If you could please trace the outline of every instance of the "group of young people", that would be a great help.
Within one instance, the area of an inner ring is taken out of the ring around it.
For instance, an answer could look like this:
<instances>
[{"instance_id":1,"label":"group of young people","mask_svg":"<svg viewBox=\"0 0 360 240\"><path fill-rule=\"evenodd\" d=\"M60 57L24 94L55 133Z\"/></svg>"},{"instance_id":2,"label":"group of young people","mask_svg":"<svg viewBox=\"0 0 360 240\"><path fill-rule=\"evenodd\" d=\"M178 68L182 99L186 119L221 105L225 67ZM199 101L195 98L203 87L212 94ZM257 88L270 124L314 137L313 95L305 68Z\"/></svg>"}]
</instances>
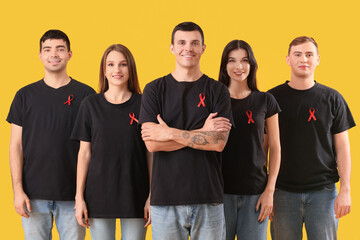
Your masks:
<instances>
[{"instance_id":1,"label":"group of young people","mask_svg":"<svg viewBox=\"0 0 360 240\"><path fill-rule=\"evenodd\" d=\"M174 71L147 84L142 95L138 80L135 60L128 48L120 44L112 45L105 50L100 65L98 95L92 88L69 77L65 68L72 55L68 37L61 30L48 30L40 40L40 57L45 69L44 78L19 90L13 100L7 120L11 124L10 161L16 212L21 215L25 239L50 239L54 218L61 240L85 239L85 228L89 228L92 239L115 240L116 219L120 217L122 240L145 240L147 226L152 224L152 236L154 240L184 239L217 240L262 240L267 238L268 218L272 218L271 229L272 238L278 240L301 239L304 223L309 240L325 240L336 239L338 219L350 212L351 203L350 190L351 161L348 131L355 123L345 100L338 92L315 81L314 72L320 60L317 44L313 38L303 36L295 38L290 44L286 62L291 68L291 79L267 92L258 91L256 74L258 66L252 48L243 40L233 40L223 49L218 82L200 71L200 59L205 50L203 30L194 22L184 22L177 25L172 32L170 49L176 60ZM335 184L340 178L340 189L338 195Z\"/></svg>"}]
</instances>

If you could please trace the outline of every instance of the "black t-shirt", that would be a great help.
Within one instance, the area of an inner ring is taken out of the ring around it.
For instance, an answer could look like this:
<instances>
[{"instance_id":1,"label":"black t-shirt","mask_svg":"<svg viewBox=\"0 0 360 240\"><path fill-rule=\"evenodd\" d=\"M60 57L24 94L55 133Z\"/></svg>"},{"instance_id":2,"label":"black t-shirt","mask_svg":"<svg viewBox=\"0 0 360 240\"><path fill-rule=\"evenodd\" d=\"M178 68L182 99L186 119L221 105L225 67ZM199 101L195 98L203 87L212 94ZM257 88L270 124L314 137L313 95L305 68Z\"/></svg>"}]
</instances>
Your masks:
<instances>
[{"instance_id":1,"label":"black t-shirt","mask_svg":"<svg viewBox=\"0 0 360 240\"><path fill-rule=\"evenodd\" d=\"M280 138L281 144L281 164L277 182L277 187L284 190L294 192L303 192L322 189L325 185L337 182L339 179L337 168L335 146L333 135L349 129L356 125L347 104L342 96L335 90L317 83L312 88L305 90L297 90L290 87L287 82L270 90L276 99L282 111L279 115Z\"/></svg>"},{"instance_id":2,"label":"black t-shirt","mask_svg":"<svg viewBox=\"0 0 360 240\"><path fill-rule=\"evenodd\" d=\"M88 210L89 217L98 218L142 218L144 214L144 206L149 193L149 179L146 155L146 148L137 125L141 102L141 95L133 93L129 100L121 104L113 104L107 101L103 93L90 96L84 100L80 108L78 116L76 120L72 134L72 139L91 142L91 159L89 165L84 195Z\"/></svg>"},{"instance_id":3,"label":"black t-shirt","mask_svg":"<svg viewBox=\"0 0 360 240\"><path fill-rule=\"evenodd\" d=\"M223 161L222 170L224 182L224 193L231 194L244 195L259 194L263 192L267 183L267 169L265 165L266 159L263 147L265 119L281 111L275 99L271 94L257 91L253 91L249 96L243 99L235 99L231 98L232 112L236 127L231 129L228 142L223 152Z\"/></svg>"},{"instance_id":4,"label":"black t-shirt","mask_svg":"<svg viewBox=\"0 0 360 240\"><path fill-rule=\"evenodd\" d=\"M221 172L221 154L214 151L203 151L186 147L180 150L169 152L156 152L154 156L153 171L151 187L151 205L180 205L210 203L221 203L223 200L223 184ZM230 97L227 88L222 84L204 75L195 82L178 82L169 74L146 85L144 91L140 115L140 123L153 122L157 123L157 114L160 114L164 121L171 127L184 130L195 130L201 128L210 113L218 112L218 115L232 120Z\"/></svg>"},{"instance_id":5,"label":"black t-shirt","mask_svg":"<svg viewBox=\"0 0 360 240\"><path fill-rule=\"evenodd\" d=\"M10 109L7 119L8 122L22 127L23 167L23 189L30 199L63 200L74 200L76 188L76 175L77 157L79 144L69 138L82 100L89 95L95 93L92 88L73 79L71 79L70 83L62 87L55 89L49 86L42 80L36 82L24 87L17 92Z\"/></svg>"}]
</instances>

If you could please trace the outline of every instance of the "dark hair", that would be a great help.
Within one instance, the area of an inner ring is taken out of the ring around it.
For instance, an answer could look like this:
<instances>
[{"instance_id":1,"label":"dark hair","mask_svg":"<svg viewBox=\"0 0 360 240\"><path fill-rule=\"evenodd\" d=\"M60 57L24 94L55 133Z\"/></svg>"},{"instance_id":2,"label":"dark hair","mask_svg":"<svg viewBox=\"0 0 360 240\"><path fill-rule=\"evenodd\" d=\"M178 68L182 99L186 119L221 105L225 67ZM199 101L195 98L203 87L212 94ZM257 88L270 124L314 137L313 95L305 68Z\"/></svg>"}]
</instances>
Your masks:
<instances>
[{"instance_id":1,"label":"dark hair","mask_svg":"<svg viewBox=\"0 0 360 240\"><path fill-rule=\"evenodd\" d=\"M219 76L219 81L223 83L228 87L230 83L230 77L227 72L227 67L229 55L231 51L238 49L244 49L247 53L250 65L250 71L247 80L248 87L253 91L258 91L257 84L256 74L258 67L254 54L252 49L248 43L242 40L233 40L226 45L223 51L221 61Z\"/></svg>"},{"instance_id":2,"label":"dark hair","mask_svg":"<svg viewBox=\"0 0 360 240\"><path fill-rule=\"evenodd\" d=\"M173 30L171 38L171 44L174 44L174 36L177 31L198 31L200 33L202 40L202 45L204 45L204 35L202 30L199 25L195 24L197 23L189 22L183 22L179 24L173 29Z\"/></svg>"},{"instance_id":3,"label":"dark hair","mask_svg":"<svg viewBox=\"0 0 360 240\"><path fill-rule=\"evenodd\" d=\"M61 39L65 41L66 42L67 50L70 51L70 42L68 37L65 33L60 30L52 29L53 30L49 30L46 32L44 34L40 39L40 53L42 49L42 43L49 39Z\"/></svg>"},{"instance_id":4,"label":"dark hair","mask_svg":"<svg viewBox=\"0 0 360 240\"><path fill-rule=\"evenodd\" d=\"M131 92L136 93L141 93L141 90L139 85L136 67L135 61L129 49L123 45L119 44L115 44L108 47L103 54L100 66L99 81L99 93L103 93L107 91L109 87L108 81L105 75L106 63L106 59L109 53L113 51L115 51L119 52L123 54L126 60L128 65L129 75L128 84L128 88Z\"/></svg>"},{"instance_id":5,"label":"dark hair","mask_svg":"<svg viewBox=\"0 0 360 240\"><path fill-rule=\"evenodd\" d=\"M309 42L313 43L316 48L318 56L319 54L318 46L315 40L311 37L303 36L299 36L301 37L295 37L297 38L293 39L291 43L289 45L288 54L289 56L290 52L292 46L296 46L304 43Z\"/></svg>"}]
</instances>

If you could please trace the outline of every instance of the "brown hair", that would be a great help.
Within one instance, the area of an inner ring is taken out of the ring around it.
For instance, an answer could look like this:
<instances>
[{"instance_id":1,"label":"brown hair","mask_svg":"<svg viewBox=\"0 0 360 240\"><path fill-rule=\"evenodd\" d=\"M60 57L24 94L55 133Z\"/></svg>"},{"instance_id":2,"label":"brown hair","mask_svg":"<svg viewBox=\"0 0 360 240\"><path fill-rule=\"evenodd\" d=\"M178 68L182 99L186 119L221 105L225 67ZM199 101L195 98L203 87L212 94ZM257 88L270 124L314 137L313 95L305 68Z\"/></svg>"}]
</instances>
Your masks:
<instances>
[{"instance_id":1,"label":"brown hair","mask_svg":"<svg viewBox=\"0 0 360 240\"><path fill-rule=\"evenodd\" d=\"M127 62L129 71L128 88L131 92L136 93L141 93L141 90L139 85L136 67L135 61L129 49L123 45L119 44L115 44L108 47L103 54L100 66L99 81L99 93L103 93L107 91L109 87L108 81L105 75L106 63L106 59L109 53L113 51L116 51L121 53L124 55Z\"/></svg>"},{"instance_id":2,"label":"brown hair","mask_svg":"<svg viewBox=\"0 0 360 240\"><path fill-rule=\"evenodd\" d=\"M316 48L318 56L319 54L318 46L315 40L311 37L303 36L299 36L301 37L295 37L297 38L293 39L291 43L289 45L288 54L289 56L290 52L292 46L296 46L304 43L309 42L313 43Z\"/></svg>"},{"instance_id":3,"label":"brown hair","mask_svg":"<svg viewBox=\"0 0 360 240\"><path fill-rule=\"evenodd\" d=\"M247 53L250 65L250 70L249 74L247 78L247 84L249 88L253 91L258 91L257 84L257 80L256 75L258 67L253 51L250 45L246 42L242 40L234 40L230 42L225 46L225 47L222 54L221 62L219 74L219 81L223 83L228 87L229 87L230 81L230 77L227 72L227 66L229 58L229 55L231 51L239 49L244 49Z\"/></svg>"}]
</instances>

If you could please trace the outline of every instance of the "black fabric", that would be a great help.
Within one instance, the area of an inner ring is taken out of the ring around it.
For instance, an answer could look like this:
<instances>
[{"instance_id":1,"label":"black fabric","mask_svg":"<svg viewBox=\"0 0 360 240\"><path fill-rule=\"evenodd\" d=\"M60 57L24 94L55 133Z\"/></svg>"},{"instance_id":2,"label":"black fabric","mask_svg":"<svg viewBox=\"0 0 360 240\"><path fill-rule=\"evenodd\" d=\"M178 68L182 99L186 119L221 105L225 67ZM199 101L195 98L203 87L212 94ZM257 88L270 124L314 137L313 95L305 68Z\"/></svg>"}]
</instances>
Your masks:
<instances>
[{"instance_id":1,"label":"black fabric","mask_svg":"<svg viewBox=\"0 0 360 240\"><path fill-rule=\"evenodd\" d=\"M154 155L153 172L151 188L151 205L176 205L210 203L221 203L223 200L223 183L221 173L221 157L220 153L212 151L202 151L187 147L173 152L156 152ZM210 113L218 112L218 115L232 120L230 97L227 88L222 84L204 75L195 82L178 82L169 74L150 83L145 86L140 114L140 123L151 122L157 123L157 114L160 114L164 121L171 127L184 130L195 130L201 128Z\"/></svg>"},{"instance_id":2,"label":"black fabric","mask_svg":"<svg viewBox=\"0 0 360 240\"><path fill-rule=\"evenodd\" d=\"M72 134L72 139L91 142L91 159L89 165L84 195L88 210L89 217L102 218L142 218L144 214L144 206L149 193L149 180L146 156L146 148L137 125L141 102L141 95L137 94L133 94L129 100L121 104L113 104L107 101L102 93L90 96L83 101Z\"/></svg>"},{"instance_id":3,"label":"black fabric","mask_svg":"<svg viewBox=\"0 0 360 240\"><path fill-rule=\"evenodd\" d=\"M265 165L266 159L263 147L265 119L270 117L280 112L280 109L275 99L271 94L257 91L254 91L247 97L243 99L231 99L233 117L236 127L231 129L228 142L223 152L223 161L222 170L224 181L224 193L229 194L246 195L259 194L263 192L267 183L267 169Z\"/></svg>"},{"instance_id":4,"label":"black fabric","mask_svg":"<svg viewBox=\"0 0 360 240\"><path fill-rule=\"evenodd\" d=\"M312 88L305 90L296 90L290 87L287 82L270 90L276 99L282 111L279 115L280 136L281 146L281 165L277 183L277 187L284 190L294 192L303 192L321 189L328 184L337 182L339 179L337 168L335 146L333 138L334 134L340 133L355 126L355 123L347 104L342 96L335 90L317 83Z\"/></svg>"},{"instance_id":5,"label":"black fabric","mask_svg":"<svg viewBox=\"0 0 360 240\"><path fill-rule=\"evenodd\" d=\"M23 189L30 199L65 200L74 200L76 188L76 173L77 157L79 146L77 142L70 140L71 132L82 100L89 95L95 93L92 88L73 79L71 79L70 83L57 89L52 88L44 83L44 79L24 87L17 92L10 109L7 119L8 122L22 127L23 165Z\"/></svg>"}]
</instances>

